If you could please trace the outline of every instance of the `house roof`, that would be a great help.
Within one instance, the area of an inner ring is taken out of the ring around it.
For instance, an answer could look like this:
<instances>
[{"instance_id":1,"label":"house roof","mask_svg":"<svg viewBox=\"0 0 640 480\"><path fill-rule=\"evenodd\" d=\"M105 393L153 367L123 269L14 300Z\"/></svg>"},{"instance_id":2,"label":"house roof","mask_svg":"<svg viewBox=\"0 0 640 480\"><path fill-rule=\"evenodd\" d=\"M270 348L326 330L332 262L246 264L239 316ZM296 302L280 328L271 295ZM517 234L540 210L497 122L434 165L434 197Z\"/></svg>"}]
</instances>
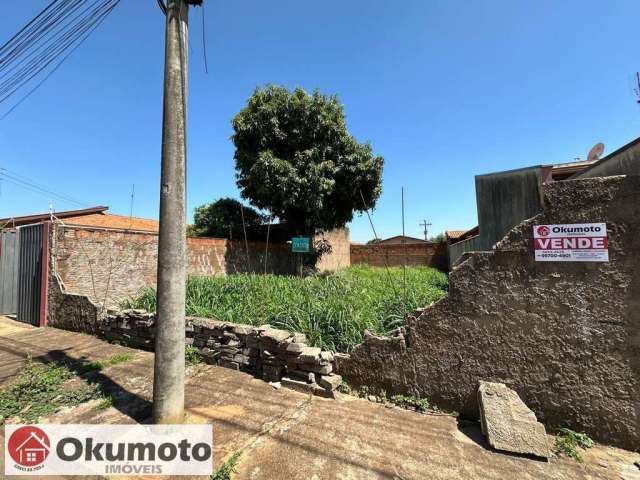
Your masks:
<instances>
[{"instance_id":1,"label":"house roof","mask_svg":"<svg viewBox=\"0 0 640 480\"><path fill-rule=\"evenodd\" d=\"M0 228L5 225L18 226L31 224L49 220L51 216L50 211L45 213L41 213L29 215L4 218L0 219ZM53 212L54 216L59 219L104 213L110 207L104 206L97 206L85 209Z\"/></svg>"},{"instance_id":2,"label":"house roof","mask_svg":"<svg viewBox=\"0 0 640 480\"><path fill-rule=\"evenodd\" d=\"M467 232L467 230L448 230L445 232L448 239L452 240L456 240L461 237L461 236Z\"/></svg>"},{"instance_id":3,"label":"house roof","mask_svg":"<svg viewBox=\"0 0 640 480\"><path fill-rule=\"evenodd\" d=\"M28 443L33 440L34 440L41 445L40 446L49 451L49 446L47 446L45 442L32 431L31 431L26 439L15 449L18 450L18 451L25 447L27 443Z\"/></svg>"},{"instance_id":4,"label":"house roof","mask_svg":"<svg viewBox=\"0 0 640 480\"><path fill-rule=\"evenodd\" d=\"M457 243L472 237L479 235L479 226L475 226L459 235L457 238L451 238L451 244Z\"/></svg>"},{"instance_id":5,"label":"house roof","mask_svg":"<svg viewBox=\"0 0 640 480\"><path fill-rule=\"evenodd\" d=\"M404 239L406 244L407 243L430 243L422 239L412 237L400 235L396 235L385 239L381 239L376 243L381 244L393 242L397 240Z\"/></svg>"},{"instance_id":6,"label":"house roof","mask_svg":"<svg viewBox=\"0 0 640 480\"><path fill-rule=\"evenodd\" d=\"M158 232L159 228L159 223L157 220L111 214L104 213L102 214L97 214L73 217L68 218L63 222L68 225L86 226L91 227L108 228L130 230L141 231Z\"/></svg>"},{"instance_id":7,"label":"house roof","mask_svg":"<svg viewBox=\"0 0 640 480\"><path fill-rule=\"evenodd\" d=\"M159 229L159 223L157 220L111 214L106 212L109 207L105 206L99 206L91 208L76 210L53 212L54 219L62 220L64 224L71 225L104 228L157 232ZM51 212L0 219L0 229L6 225L11 228L26 225L38 223L51 219Z\"/></svg>"}]
</instances>

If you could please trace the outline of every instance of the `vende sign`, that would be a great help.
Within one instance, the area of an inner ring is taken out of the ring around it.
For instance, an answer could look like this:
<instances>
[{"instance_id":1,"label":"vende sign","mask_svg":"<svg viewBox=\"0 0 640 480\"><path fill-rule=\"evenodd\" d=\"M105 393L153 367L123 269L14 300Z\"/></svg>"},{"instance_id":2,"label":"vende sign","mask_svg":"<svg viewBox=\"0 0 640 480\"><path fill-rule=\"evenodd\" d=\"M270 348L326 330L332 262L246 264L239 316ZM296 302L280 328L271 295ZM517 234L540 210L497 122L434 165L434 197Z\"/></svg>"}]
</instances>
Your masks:
<instances>
[{"instance_id":1,"label":"vende sign","mask_svg":"<svg viewBox=\"0 0 640 480\"><path fill-rule=\"evenodd\" d=\"M608 262L608 243L606 223L590 223L586 224L533 225L535 261L562 261L585 262Z\"/></svg>"}]
</instances>

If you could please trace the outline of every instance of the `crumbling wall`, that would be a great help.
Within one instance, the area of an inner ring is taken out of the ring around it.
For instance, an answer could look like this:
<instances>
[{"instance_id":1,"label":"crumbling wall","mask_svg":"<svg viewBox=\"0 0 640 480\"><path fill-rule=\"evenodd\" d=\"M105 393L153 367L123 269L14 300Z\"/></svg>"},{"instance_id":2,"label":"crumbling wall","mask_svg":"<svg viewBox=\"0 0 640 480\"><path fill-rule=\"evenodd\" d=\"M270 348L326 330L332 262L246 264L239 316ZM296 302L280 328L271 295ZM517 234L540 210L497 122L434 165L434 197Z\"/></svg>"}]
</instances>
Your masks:
<instances>
[{"instance_id":1,"label":"crumbling wall","mask_svg":"<svg viewBox=\"0 0 640 480\"><path fill-rule=\"evenodd\" d=\"M468 253L450 274L449 296L410 318L395 336L389 338L369 336L349 355L336 355L336 370L352 385L394 393L410 393L427 397L438 406L478 418L475 394L480 380L503 382L516 391L543 423L550 427L565 426L588 433L597 439L629 449L640 450L640 177L608 177L552 183L544 187L543 212L512 229L493 251ZM532 224L607 222L610 262L596 263L534 262Z\"/></svg>"},{"instance_id":2,"label":"crumbling wall","mask_svg":"<svg viewBox=\"0 0 640 480\"><path fill-rule=\"evenodd\" d=\"M185 343L197 349L205 362L236 370L242 370L268 382L279 382L286 387L328 398L335 398L342 377L333 373L333 353L314 347L307 346L304 334L290 332L272 328L268 325L256 326L223 322L210 319L187 317L186 322ZM138 348L153 350L155 337L155 314L148 313L143 310L124 310L110 313L100 321L97 333L107 339Z\"/></svg>"}]
</instances>

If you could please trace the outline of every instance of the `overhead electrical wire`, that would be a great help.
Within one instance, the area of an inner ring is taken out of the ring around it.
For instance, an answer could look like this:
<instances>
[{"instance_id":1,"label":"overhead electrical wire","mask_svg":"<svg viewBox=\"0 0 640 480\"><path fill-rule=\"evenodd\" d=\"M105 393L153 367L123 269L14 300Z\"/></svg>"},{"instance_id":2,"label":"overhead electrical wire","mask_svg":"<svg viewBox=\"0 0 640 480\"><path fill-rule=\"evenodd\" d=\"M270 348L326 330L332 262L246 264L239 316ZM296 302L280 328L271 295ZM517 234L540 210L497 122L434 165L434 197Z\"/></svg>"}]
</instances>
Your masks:
<instances>
[{"instance_id":1,"label":"overhead electrical wire","mask_svg":"<svg viewBox=\"0 0 640 480\"><path fill-rule=\"evenodd\" d=\"M54 0L24 27L0 47L0 104L5 102L33 80L38 82L0 118L4 118L43 84L107 17L121 0ZM44 78L37 81L39 74Z\"/></svg>"},{"instance_id":2,"label":"overhead electrical wire","mask_svg":"<svg viewBox=\"0 0 640 480\"><path fill-rule=\"evenodd\" d=\"M60 193L53 190L48 186L29 178L10 171L4 168L0 167L0 178L3 180L32 192L46 196L51 199L54 198L60 201L81 206L86 206L90 204L65 194Z\"/></svg>"}]
</instances>

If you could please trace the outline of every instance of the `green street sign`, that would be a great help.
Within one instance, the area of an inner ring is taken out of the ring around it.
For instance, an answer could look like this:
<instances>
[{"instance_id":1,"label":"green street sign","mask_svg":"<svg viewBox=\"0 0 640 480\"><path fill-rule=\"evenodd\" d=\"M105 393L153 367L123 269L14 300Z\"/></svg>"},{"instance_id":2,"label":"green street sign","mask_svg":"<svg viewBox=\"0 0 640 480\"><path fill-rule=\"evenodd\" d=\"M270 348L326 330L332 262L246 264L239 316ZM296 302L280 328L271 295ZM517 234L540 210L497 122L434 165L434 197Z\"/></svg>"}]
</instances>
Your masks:
<instances>
[{"instance_id":1,"label":"green street sign","mask_svg":"<svg viewBox=\"0 0 640 480\"><path fill-rule=\"evenodd\" d=\"M292 237L292 247L291 251L294 253L309 253L310 249L310 237Z\"/></svg>"}]
</instances>

